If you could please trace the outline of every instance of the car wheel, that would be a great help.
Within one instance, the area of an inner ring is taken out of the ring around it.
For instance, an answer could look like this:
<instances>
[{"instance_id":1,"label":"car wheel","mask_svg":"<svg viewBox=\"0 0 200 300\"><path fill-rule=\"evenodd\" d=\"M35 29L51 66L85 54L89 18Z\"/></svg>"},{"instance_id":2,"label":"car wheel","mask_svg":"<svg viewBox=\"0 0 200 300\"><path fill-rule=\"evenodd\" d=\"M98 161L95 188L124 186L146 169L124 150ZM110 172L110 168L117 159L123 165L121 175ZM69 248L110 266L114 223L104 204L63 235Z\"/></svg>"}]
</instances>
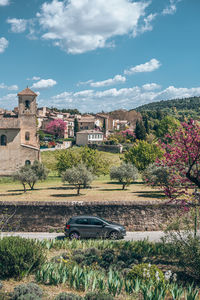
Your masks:
<instances>
[{"instance_id":1,"label":"car wheel","mask_svg":"<svg viewBox=\"0 0 200 300\"><path fill-rule=\"evenodd\" d=\"M109 238L113 240L115 240L119 239L119 233L117 231L113 231L109 234Z\"/></svg>"},{"instance_id":2,"label":"car wheel","mask_svg":"<svg viewBox=\"0 0 200 300\"><path fill-rule=\"evenodd\" d=\"M71 232L69 236L71 240L72 239L80 239L80 234L76 232Z\"/></svg>"}]
</instances>

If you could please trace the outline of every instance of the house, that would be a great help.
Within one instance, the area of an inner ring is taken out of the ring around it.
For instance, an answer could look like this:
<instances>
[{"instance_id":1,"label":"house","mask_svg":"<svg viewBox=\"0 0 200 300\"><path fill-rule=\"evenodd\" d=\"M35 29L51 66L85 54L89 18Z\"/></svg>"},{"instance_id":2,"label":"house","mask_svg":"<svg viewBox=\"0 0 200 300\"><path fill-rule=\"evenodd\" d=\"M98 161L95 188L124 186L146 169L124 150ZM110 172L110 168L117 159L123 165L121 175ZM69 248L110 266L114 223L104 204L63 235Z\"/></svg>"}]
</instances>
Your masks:
<instances>
[{"instance_id":1,"label":"house","mask_svg":"<svg viewBox=\"0 0 200 300\"><path fill-rule=\"evenodd\" d=\"M27 88L22 91L18 93L18 113L12 112L8 112L4 111L4 113L0 115L0 176L6 176L11 175L17 171L21 167L27 164L32 164L36 160L40 160L40 154L39 141L37 133L37 124L36 120L37 112L37 107L36 100L37 94L35 93L27 87Z\"/></svg>"},{"instance_id":2,"label":"house","mask_svg":"<svg viewBox=\"0 0 200 300\"><path fill-rule=\"evenodd\" d=\"M77 132L76 135L76 144L80 146L84 146L90 144L100 144L102 143L104 138L103 136L103 132L98 131L94 130L82 130L84 131Z\"/></svg>"}]
</instances>

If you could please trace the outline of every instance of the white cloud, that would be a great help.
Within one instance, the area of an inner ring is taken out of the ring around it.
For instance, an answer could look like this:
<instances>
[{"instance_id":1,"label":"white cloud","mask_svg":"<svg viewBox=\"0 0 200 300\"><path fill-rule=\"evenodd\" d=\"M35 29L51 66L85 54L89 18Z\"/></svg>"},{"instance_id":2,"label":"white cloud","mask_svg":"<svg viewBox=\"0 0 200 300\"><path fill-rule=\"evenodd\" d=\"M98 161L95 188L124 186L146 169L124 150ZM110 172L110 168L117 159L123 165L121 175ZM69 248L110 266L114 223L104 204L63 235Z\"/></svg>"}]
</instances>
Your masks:
<instances>
[{"instance_id":1,"label":"white cloud","mask_svg":"<svg viewBox=\"0 0 200 300\"><path fill-rule=\"evenodd\" d=\"M114 76L114 77L103 81L95 82L91 82L90 85L92 87L102 87L116 84L120 83L124 83L126 81L126 77L119 75L118 75Z\"/></svg>"},{"instance_id":2,"label":"white cloud","mask_svg":"<svg viewBox=\"0 0 200 300\"><path fill-rule=\"evenodd\" d=\"M161 66L161 63L156 59L151 59L151 60L143 64L141 64L124 71L124 74L129 75L137 73L146 72L151 72L157 69Z\"/></svg>"},{"instance_id":3,"label":"white cloud","mask_svg":"<svg viewBox=\"0 0 200 300\"><path fill-rule=\"evenodd\" d=\"M3 53L8 46L9 43L7 39L3 37L1 37L0 40L0 53Z\"/></svg>"},{"instance_id":4,"label":"white cloud","mask_svg":"<svg viewBox=\"0 0 200 300\"><path fill-rule=\"evenodd\" d=\"M0 6L5 6L10 4L10 1L8 0L0 0Z\"/></svg>"},{"instance_id":5,"label":"white cloud","mask_svg":"<svg viewBox=\"0 0 200 300\"><path fill-rule=\"evenodd\" d=\"M33 76L32 78L28 78L25 80L37 81L41 79L41 78L37 76Z\"/></svg>"},{"instance_id":6,"label":"white cloud","mask_svg":"<svg viewBox=\"0 0 200 300\"><path fill-rule=\"evenodd\" d=\"M143 89L147 91L151 91L156 89L160 89L161 87L161 86L155 83L147 83L149 84L144 84L142 87Z\"/></svg>"},{"instance_id":7,"label":"white cloud","mask_svg":"<svg viewBox=\"0 0 200 300\"><path fill-rule=\"evenodd\" d=\"M117 36L131 34L135 31L138 25L139 19L145 15L145 8L151 3L142 1L138 2L132 2L128 0L80 0L62 1L54 0L51 2L47 2L43 3L40 13L36 14L41 27L45 32L42 37L44 39L53 41L54 45L58 46L68 53L77 54L82 53L100 48L109 47L113 46L113 42L111 39Z\"/></svg>"},{"instance_id":8,"label":"white cloud","mask_svg":"<svg viewBox=\"0 0 200 300\"><path fill-rule=\"evenodd\" d=\"M13 18L12 19L8 18L7 21L7 23L11 25L11 31L15 33L21 33L25 31L27 27L27 20L23 19L19 19Z\"/></svg>"},{"instance_id":9,"label":"white cloud","mask_svg":"<svg viewBox=\"0 0 200 300\"><path fill-rule=\"evenodd\" d=\"M163 9L162 14L165 15L171 14L171 15L175 13L177 9L177 3L183 0L170 0L170 1L169 5L165 8Z\"/></svg>"},{"instance_id":10,"label":"white cloud","mask_svg":"<svg viewBox=\"0 0 200 300\"><path fill-rule=\"evenodd\" d=\"M50 99L50 103L41 98L39 101L40 105L51 105L62 108L68 107L69 108L77 108L81 111L86 112L91 111L89 112L109 111L121 108L128 109L132 109L144 104L157 101L177 98L181 98L200 95L200 87L192 88L179 88L172 86L170 86L165 89L159 91L147 89L145 90L144 86L153 85L151 84L146 84L141 87L137 86L126 88L118 89L114 88L101 91L89 90L85 90L78 92L64 92L58 95L54 96ZM158 88L160 86L158 84L154 84L154 88Z\"/></svg>"},{"instance_id":11,"label":"white cloud","mask_svg":"<svg viewBox=\"0 0 200 300\"><path fill-rule=\"evenodd\" d=\"M41 80L33 84L32 87L34 89L46 89L52 87L58 83L55 80L51 79L41 79Z\"/></svg>"},{"instance_id":12,"label":"white cloud","mask_svg":"<svg viewBox=\"0 0 200 300\"><path fill-rule=\"evenodd\" d=\"M14 85L8 86L3 83L0 83L0 89L14 90L18 90L18 86L16 85Z\"/></svg>"},{"instance_id":13,"label":"white cloud","mask_svg":"<svg viewBox=\"0 0 200 300\"><path fill-rule=\"evenodd\" d=\"M133 36L135 37L147 31L151 31L153 29L152 22L156 17L157 15L156 13L152 14L152 13L148 15L148 16L144 18L143 23L139 26L135 27L133 31Z\"/></svg>"}]
</instances>

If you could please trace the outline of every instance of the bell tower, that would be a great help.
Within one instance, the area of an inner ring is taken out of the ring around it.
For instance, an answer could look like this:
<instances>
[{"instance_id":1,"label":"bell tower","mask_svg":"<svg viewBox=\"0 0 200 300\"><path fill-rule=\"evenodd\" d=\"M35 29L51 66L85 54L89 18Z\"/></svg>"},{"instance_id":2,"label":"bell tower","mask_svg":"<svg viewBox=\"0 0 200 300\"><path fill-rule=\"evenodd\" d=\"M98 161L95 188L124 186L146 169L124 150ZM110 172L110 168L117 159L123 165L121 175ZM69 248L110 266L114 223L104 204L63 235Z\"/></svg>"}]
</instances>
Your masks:
<instances>
[{"instance_id":1,"label":"bell tower","mask_svg":"<svg viewBox=\"0 0 200 300\"><path fill-rule=\"evenodd\" d=\"M19 117L20 121L21 137L21 144L37 147L39 146L38 142L37 131L37 105L36 100L37 94L27 87L27 88L22 91L18 93L18 101Z\"/></svg>"},{"instance_id":2,"label":"bell tower","mask_svg":"<svg viewBox=\"0 0 200 300\"><path fill-rule=\"evenodd\" d=\"M37 107L36 100L37 94L32 91L32 90L27 87L27 88L22 91L18 93L18 99L19 115L20 117L24 115L24 116L28 116L35 115L36 117L37 111Z\"/></svg>"}]
</instances>

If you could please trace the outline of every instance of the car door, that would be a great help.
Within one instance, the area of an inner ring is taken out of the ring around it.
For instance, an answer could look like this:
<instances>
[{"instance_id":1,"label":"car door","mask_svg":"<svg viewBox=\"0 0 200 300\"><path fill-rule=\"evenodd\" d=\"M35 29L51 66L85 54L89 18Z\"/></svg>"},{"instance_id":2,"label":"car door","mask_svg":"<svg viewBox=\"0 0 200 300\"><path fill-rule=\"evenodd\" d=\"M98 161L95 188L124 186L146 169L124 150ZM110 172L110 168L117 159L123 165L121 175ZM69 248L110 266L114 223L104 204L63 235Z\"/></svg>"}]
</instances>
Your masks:
<instances>
[{"instance_id":1,"label":"car door","mask_svg":"<svg viewBox=\"0 0 200 300\"><path fill-rule=\"evenodd\" d=\"M90 230L90 226L88 218L87 218L81 217L83 218L78 218L76 221L75 228L77 228L77 230L80 234L81 237L88 237L88 233Z\"/></svg>"},{"instance_id":2,"label":"car door","mask_svg":"<svg viewBox=\"0 0 200 300\"><path fill-rule=\"evenodd\" d=\"M91 232L90 230L91 237L103 237L105 232L104 222L100 220L97 218L90 218L89 222L90 220Z\"/></svg>"}]
</instances>

